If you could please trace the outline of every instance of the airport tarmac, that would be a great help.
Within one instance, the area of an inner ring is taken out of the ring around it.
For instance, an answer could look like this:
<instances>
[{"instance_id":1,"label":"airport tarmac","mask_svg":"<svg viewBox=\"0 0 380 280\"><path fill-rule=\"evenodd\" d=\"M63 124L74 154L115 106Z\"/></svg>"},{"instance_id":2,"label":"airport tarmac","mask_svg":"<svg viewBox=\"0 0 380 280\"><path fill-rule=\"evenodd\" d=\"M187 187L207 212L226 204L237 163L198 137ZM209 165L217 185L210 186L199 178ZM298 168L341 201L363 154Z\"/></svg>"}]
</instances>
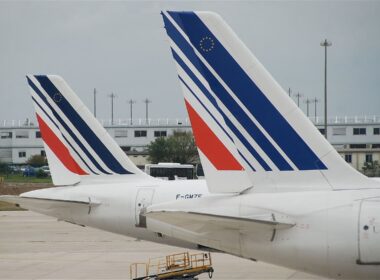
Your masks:
<instances>
[{"instance_id":1,"label":"airport tarmac","mask_svg":"<svg viewBox=\"0 0 380 280\"><path fill-rule=\"evenodd\" d=\"M28 211L1 211L0 216L0 279L129 279L129 265L134 262L145 262L149 258L187 251L184 249L147 242L94 229L77 226L63 222L59 222L55 219ZM213 253L213 266L215 270L213 279L325 279L319 277L264 263L250 261L225 254ZM209 279L206 274L199 279Z\"/></svg>"}]
</instances>

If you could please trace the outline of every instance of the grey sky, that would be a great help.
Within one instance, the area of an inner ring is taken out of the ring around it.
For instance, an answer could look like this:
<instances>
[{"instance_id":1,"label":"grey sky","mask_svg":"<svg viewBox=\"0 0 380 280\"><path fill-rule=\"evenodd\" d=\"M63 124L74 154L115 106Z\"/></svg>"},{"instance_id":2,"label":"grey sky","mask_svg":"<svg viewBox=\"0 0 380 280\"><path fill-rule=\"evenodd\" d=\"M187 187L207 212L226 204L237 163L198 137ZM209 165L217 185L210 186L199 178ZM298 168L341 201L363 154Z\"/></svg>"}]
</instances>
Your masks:
<instances>
[{"instance_id":1,"label":"grey sky","mask_svg":"<svg viewBox=\"0 0 380 280\"><path fill-rule=\"evenodd\" d=\"M115 106L115 118L129 118L128 99L132 98L138 101L134 107L135 117L145 116L143 99L147 97L153 101L150 112L152 118L173 118L186 116L182 95L160 15L161 9L186 10L211 10L220 13L280 84L285 88L290 87L308 97L323 98L323 49L318 45L325 36L334 43L328 50L329 62L329 115L380 115L380 2L334 2L278 1L270 2L242 1L186 2L182 1L160 2L13 2L0 1L0 120L23 119L34 115L25 77L26 73L45 74L57 74L63 76L85 103L92 109L92 91L95 86L98 90L98 118L110 118L110 100L105 96L112 92L118 95ZM322 107L320 103L319 110L322 114Z\"/></svg>"}]
</instances>

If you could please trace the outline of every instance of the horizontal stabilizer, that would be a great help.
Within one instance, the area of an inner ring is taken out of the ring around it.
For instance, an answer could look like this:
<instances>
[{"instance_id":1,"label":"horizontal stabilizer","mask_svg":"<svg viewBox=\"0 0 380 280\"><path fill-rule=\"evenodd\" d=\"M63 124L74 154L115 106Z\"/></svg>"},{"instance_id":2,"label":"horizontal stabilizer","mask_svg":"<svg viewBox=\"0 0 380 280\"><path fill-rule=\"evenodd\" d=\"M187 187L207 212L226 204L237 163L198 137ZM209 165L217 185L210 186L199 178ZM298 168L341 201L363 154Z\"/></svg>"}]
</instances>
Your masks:
<instances>
[{"instance_id":1,"label":"horizontal stabilizer","mask_svg":"<svg viewBox=\"0 0 380 280\"><path fill-rule=\"evenodd\" d=\"M213 232L223 230L236 230L250 232L262 230L285 229L293 227L294 223L286 223L273 220L274 215L261 216L254 218L234 217L194 212L172 211L163 211L157 211L149 212L145 214L148 218L152 219L193 232L200 233Z\"/></svg>"},{"instance_id":2,"label":"horizontal stabilizer","mask_svg":"<svg viewBox=\"0 0 380 280\"><path fill-rule=\"evenodd\" d=\"M100 203L88 200L83 199L77 200L79 199L73 200L54 199L46 198L26 197L21 196L5 195L4 196L0 196L0 201L8 202L11 203L16 204L35 203L35 204L40 203L49 203L53 204L60 203L68 204L69 203L78 204L82 204L87 206L91 204L92 206L99 205Z\"/></svg>"},{"instance_id":3,"label":"horizontal stabilizer","mask_svg":"<svg viewBox=\"0 0 380 280\"><path fill-rule=\"evenodd\" d=\"M68 221L73 222L73 221L67 217L71 216L70 212L78 211L85 213L89 213L91 209L100 205L100 202L94 201L87 197L71 199L48 198L42 197L28 197L22 196L4 195L0 197L0 201L2 201L18 205L22 208L34 211L39 213L44 214Z\"/></svg>"},{"instance_id":4,"label":"horizontal stabilizer","mask_svg":"<svg viewBox=\"0 0 380 280\"><path fill-rule=\"evenodd\" d=\"M254 207L245 205L242 201L240 195L231 195L211 195L196 199L180 200L173 202L151 205L146 210L141 212L139 216L146 216L145 225L148 230L159 233L163 236L175 238L217 250L241 256L242 250L240 241L243 236L248 236L253 240L258 243L274 241L277 231L287 231L296 225L296 219L287 214L277 210L264 207ZM237 242L227 242L224 240L234 240ZM241 203L239 207L237 205Z\"/></svg>"}]
</instances>

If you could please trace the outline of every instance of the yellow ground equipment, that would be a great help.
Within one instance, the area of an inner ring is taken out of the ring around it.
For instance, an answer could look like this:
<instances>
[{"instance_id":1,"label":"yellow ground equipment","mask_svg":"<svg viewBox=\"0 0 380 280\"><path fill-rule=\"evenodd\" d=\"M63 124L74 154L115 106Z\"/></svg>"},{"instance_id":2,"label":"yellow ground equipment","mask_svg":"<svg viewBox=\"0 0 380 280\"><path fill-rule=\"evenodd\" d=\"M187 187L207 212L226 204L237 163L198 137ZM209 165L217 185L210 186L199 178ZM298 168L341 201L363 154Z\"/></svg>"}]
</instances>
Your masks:
<instances>
[{"instance_id":1,"label":"yellow ground equipment","mask_svg":"<svg viewBox=\"0 0 380 280\"><path fill-rule=\"evenodd\" d=\"M149 259L149 263L134 263L130 265L130 278L134 280L163 279L172 279L170 280L179 279L198 279L195 277L203 273L208 273L210 279L212 276L214 271L212 265L211 255L209 252L205 253L199 253L191 254L188 252L183 253L173 254L168 256Z\"/></svg>"}]
</instances>

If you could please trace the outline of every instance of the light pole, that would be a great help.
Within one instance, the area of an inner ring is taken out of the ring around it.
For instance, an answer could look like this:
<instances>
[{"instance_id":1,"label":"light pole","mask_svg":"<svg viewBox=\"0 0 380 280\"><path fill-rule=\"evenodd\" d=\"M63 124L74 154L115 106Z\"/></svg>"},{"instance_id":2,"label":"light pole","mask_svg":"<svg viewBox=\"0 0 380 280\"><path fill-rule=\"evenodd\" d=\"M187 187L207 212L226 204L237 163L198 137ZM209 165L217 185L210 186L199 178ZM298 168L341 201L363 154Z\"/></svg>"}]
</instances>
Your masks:
<instances>
[{"instance_id":1,"label":"light pole","mask_svg":"<svg viewBox=\"0 0 380 280\"><path fill-rule=\"evenodd\" d=\"M317 119L317 103L319 102L319 98L318 100L315 96L315 98L311 100L311 103L315 104L314 105L314 121L316 125Z\"/></svg>"},{"instance_id":2,"label":"light pole","mask_svg":"<svg viewBox=\"0 0 380 280\"><path fill-rule=\"evenodd\" d=\"M320 47L321 46L325 48L325 59L324 76L324 132L326 140L327 138L327 47L331 46L333 44L326 39L320 43Z\"/></svg>"},{"instance_id":3,"label":"light pole","mask_svg":"<svg viewBox=\"0 0 380 280\"><path fill-rule=\"evenodd\" d=\"M111 101L111 125L115 124L114 123L114 98L115 98L118 96L113 93L109 94L108 97L110 97Z\"/></svg>"},{"instance_id":4,"label":"light pole","mask_svg":"<svg viewBox=\"0 0 380 280\"><path fill-rule=\"evenodd\" d=\"M96 93L96 88L94 88L93 97L94 115L96 119L96 97L97 91Z\"/></svg>"},{"instance_id":5,"label":"light pole","mask_svg":"<svg viewBox=\"0 0 380 280\"><path fill-rule=\"evenodd\" d=\"M149 112L149 103L153 102L147 98L142 101L145 103L146 107L146 124L148 124Z\"/></svg>"},{"instance_id":6,"label":"light pole","mask_svg":"<svg viewBox=\"0 0 380 280\"><path fill-rule=\"evenodd\" d=\"M307 116L309 119L309 104L312 103L312 102L313 101L308 98L306 98L305 102L307 106Z\"/></svg>"},{"instance_id":7,"label":"light pole","mask_svg":"<svg viewBox=\"0 0 380 280\"><path fill-rule=\"evenodd\" d=\"M134 124L133 123L133 104L137 102L136 101L132 99L131 98L128 102L130 105L130 125Z\"/></svg>"},{"instance_id":8,"label":"light pole","mask_svg":"<svg viewBox=\"0 0 380 280\"><path fill-rule=\"evenodd\" d=\"M304 96L298 92L298 93L294 95L297 99L297 105L299 108L299 105L300 97Z\"/></svg>"},{"instance_id":9,"label":"light pole","mask_svg":"<svg viewBox=\"0 0 380 280\"><path fill-rule=\"evenodd\" d=\"M289 86L288 90L288 94L290 98L291 96L291 88Z\"/></svg>"}]
</instances>

